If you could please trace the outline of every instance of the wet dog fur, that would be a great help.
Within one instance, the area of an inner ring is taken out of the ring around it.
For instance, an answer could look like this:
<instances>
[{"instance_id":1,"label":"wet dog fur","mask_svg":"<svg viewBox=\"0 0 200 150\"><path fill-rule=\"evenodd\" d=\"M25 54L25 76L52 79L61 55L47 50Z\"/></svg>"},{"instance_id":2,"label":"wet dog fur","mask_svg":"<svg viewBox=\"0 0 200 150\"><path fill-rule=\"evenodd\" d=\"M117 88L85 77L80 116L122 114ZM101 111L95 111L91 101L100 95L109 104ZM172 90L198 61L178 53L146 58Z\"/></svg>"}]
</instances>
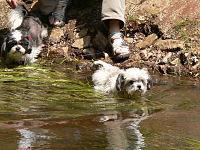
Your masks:
<instances>
[{"instance_id":1,"label":"wet dog fur","mask_svg":"<svg viewBox=\"0 0 200 150\"><path fill-rule=\"evenodd\" d=\"M144 69L134 68L130 68L125 70L104 62L100 60L96 61L95 61L93 65L94 73L92 76L92 80L94 84L94 89L107 93L112 97L118 95L122 95L126 97L131 97L135 95L143 95L148 90L152 87L152 80L146 68Z\"/></svg>"}]
</instances>

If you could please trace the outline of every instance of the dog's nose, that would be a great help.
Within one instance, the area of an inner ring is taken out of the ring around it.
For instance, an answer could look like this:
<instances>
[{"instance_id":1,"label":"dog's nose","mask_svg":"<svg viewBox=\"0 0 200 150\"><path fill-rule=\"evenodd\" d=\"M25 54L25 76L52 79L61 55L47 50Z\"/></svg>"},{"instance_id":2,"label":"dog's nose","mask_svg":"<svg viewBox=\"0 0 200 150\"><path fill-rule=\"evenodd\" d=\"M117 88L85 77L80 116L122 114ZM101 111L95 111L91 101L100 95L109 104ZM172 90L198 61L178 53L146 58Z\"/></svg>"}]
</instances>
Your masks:
<instances>
[{"instance_id":1,"label":"dog's nose","mask_svg":"<svg viewBox=\"0 0 200 150\"><path fill-rule=\"evenodd\" d=\"M19 52L20 51L20 47L16 47L16 51Z\"/></svg>"},{"instance_id":2,"label":"dog's nose","mask_svg":"<svg viewBox=\"0 0 200 150\"><path fill-rule=\"evenodd\" d=\"M140 90L141 89L141 85L139 85L136 87Z\"/></svg>"}]
</instances>

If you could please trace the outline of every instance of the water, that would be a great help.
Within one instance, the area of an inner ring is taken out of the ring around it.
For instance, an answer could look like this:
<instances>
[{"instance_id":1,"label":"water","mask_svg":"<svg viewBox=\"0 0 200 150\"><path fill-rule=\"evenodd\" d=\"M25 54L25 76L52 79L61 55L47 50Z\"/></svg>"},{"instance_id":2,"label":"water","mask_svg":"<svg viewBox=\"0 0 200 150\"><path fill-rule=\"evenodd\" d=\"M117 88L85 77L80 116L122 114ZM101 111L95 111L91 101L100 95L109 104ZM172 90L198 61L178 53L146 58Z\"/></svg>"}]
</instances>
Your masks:
<instances>
[{"instance_id":1,"label":"water","mask_svg":"<svg viewBox=\"0 0 200 150\"><path fill-rule=\"evenodd\" d=\"M154 87L143 97L135 99L109 98L105 94L94 91L88 75L75 71L66 66L62 68L63 66L52 68L38 67L34 67L20 67L9 69L4 68L0 70L0 150L59 150L132 150L179 149L200 149L200 132L199 128L200 120L200 90L198 82L189 80L183 80L179 78L153 75Z\"/></svg>"}]
</instances>

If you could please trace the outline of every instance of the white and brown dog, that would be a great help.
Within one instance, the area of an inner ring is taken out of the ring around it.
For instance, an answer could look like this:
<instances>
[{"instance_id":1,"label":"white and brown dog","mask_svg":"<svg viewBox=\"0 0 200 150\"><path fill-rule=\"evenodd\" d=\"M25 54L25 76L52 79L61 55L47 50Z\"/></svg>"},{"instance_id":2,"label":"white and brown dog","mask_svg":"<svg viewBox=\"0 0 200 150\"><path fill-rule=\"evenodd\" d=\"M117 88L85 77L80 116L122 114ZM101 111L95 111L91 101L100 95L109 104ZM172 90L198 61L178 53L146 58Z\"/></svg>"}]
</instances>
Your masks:
<instances>
[{"instance_id":1,"label":"white and brown dog","mask_svg":"<svg viewBox=\"0 0 200 150\"><path fill-rule=\"evenodd\" d=\"M12 10L11 11L8 17L8 24L10 28L10 32L7 34L1 47L1 55L3 59L3 61L7 64L14 64L12 63L21 64L29 64L34 63L42 48L42 41L44 37L47 37L47 30L42 24L38 17L36 17L29 15L27 10L24 6L20 5L18 7Z\"/></svg>"},{"instance_id":2,"label":"white and brown dog","mask_svg":"<svg viewBox=\"0 0 200 150\"><path fill-rule=\"evenodd\" d=\"M109 94L111 96L122 95L126 97L131 97L135 95L139 95L143 94L152 87L152 81L147 69L131 68L125 70L104 62L100 60L96 61L95 60L93 67L95 71L93 75L92 76L92 80L94 84L94 88L99 91L105 92Z\"/></svg>"}]
</instances>

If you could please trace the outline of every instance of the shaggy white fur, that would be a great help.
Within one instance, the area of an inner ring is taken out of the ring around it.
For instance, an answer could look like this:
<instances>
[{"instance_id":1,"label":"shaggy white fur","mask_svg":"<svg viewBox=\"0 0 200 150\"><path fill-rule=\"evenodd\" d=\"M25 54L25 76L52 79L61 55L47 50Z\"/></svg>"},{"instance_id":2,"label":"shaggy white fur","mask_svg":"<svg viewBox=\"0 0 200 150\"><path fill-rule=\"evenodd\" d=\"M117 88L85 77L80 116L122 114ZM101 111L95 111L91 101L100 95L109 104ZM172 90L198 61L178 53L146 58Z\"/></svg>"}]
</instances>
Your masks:
<instances>
[{"instance_id":1,"label":"shaggy white fur","mask_svg":"<svg viewBox=\"0 0 200 150\"><path fill-rule=\"evenodd\" d=\"M92 80L94 84L94 88L99 91L105 92L112 96L114 96L118 94L129 95L127 96L132 96L135 94L144 94L147 90L151 88L152 84L151 78L147 70L148 69L130 68L125 70L111 65L100 60L94 62L95 69L96 68L98 68L94 73L92 76Z\"/></svg>"},{"instance_id":2,"label":"shaggy white fur","mask_svg":"<svg viewBox=\"0 0 200 150\"><path fill-rule=\"evenodd\" d=\"M18 7L12 10L11 11L8 17L8 23L10 27L10 32L6 36L2 45L1 50L1 56L3 57L3 61L7 64L31 64L35 62L37 57L40 53L42 49L42 39L48 36L47 28L45 28L37 17L31 16L28 15L28 12L24 6L20 5Z\"/></svg>"},{"instance_id":3,"label":"shaggy white fur","mask_svg":"<svg viewBox=\"0 0 200 150\"><path fill-rule=\"evenodd\" d=\"M11 10L9 14L8 19L9 24L8 24L11 30L15 30L17 28L21 25L25 16L26 14L27 16L27 13L23 6L21 5L20 5L16 8Z\"/></svg>"}]
</instances>

